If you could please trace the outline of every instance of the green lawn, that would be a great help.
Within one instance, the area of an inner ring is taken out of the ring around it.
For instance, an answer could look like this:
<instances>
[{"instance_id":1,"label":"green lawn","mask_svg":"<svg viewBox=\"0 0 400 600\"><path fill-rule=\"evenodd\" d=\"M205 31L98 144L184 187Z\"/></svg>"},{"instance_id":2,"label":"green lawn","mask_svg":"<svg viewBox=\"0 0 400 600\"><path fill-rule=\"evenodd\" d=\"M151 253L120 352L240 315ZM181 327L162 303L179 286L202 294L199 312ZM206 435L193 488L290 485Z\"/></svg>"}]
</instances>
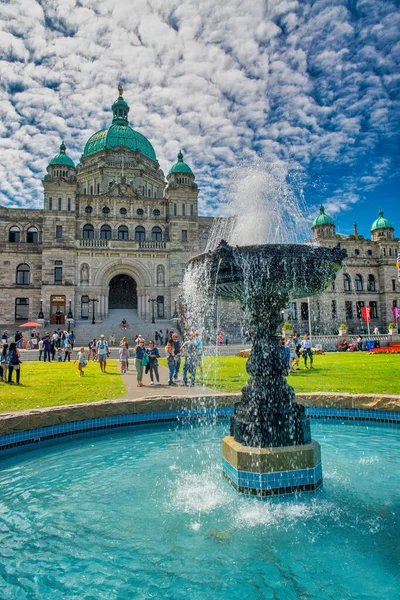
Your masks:
<instances>
[{"instance_id":1,"label":"green lawn","mask_svg":"<svg viewBox=\"0 0 400 600\"><path fill-rule=\"evenodd\" d=\"M314 356L314 370L305 370L301 359L300 364L301 370L288 377L288 381L296 392L314 392L318 391L359 393L400 394L400 355L373 355L366 353L329 353L329 354ZM204 358L204 369L205 381L208 386L219 390L232 392L238 391L242 388L248 377L246 370L246 358L235 357Z\"/></svg>"},{"instance_id":2,"label":"green lawn","mask_svg":"<svg viewBox=\"0 0 400 600\"><path fill-rule=\"evenodd\" d=\"M121 397L125 395L126 390L116 364L115 360L108 360L107 365L107 373L101 373L99 363L90 361L85 370L85 376L79 377L77 364L52 362L24 362L21 366L21 385L8 385L0 382L0 412L5 412L66 404L87 402ZM12 378L15 382L15 374Z\"/></svg>"}]
</instances>

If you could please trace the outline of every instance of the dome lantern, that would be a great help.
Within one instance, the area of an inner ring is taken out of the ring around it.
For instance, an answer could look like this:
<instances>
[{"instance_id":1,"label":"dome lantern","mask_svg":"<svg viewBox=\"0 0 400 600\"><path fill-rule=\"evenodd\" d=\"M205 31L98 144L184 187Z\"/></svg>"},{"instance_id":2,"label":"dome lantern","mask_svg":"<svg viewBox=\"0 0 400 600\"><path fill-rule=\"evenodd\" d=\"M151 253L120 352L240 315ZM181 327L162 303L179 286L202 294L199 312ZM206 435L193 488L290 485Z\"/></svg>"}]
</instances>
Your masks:
<instances>
[{"instance_id":1,"label":"dome lantern","mask_svg":"<svg viewBox=\"0 0 400 600\"><path fill-rule=\"evenodd\" d=\"M118 89L119 95L116 101L112 104L113 118L113 124L122 125L128 125L128 115L130 108L126 102L123 97L123 89L120 83Z\"/></svg>"}]
</instances>

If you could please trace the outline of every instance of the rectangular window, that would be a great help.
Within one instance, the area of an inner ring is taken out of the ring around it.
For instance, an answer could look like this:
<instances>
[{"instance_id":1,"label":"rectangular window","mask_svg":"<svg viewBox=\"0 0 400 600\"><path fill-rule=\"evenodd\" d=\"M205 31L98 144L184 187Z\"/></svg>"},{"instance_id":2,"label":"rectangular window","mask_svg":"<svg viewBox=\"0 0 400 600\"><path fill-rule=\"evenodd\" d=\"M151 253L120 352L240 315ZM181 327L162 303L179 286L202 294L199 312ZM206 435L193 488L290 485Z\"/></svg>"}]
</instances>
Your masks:
<instances>
[{"instance_id":1,"label":"rectangular window","mask_svg":"<svg viewBox=\"0 0 400 600\"><path fill-rule=\"evenodd\" d=\"M396 291L396 280L394 279L392 279L392 291Z\"/></svg>"},{"instance_id":2,"label":"rectangular window","mask_svg":"<svg viewBox=\"0 0 400 600\"><path fill-rule=\"evenodd\" d=\"M61 211L62 209L62 198L58 198L58 210Z\"/></svg>"},{"instance_id":3,"label":"rectangular window","mask_svg":"<svg viewBox=\"0 0 400 600\"><path fill-rule=\"evenodd\" d=\"M185 216L186 214L186 208L185 204L182 204L182 216Z\"/></svg>"},{"instance_id":4,"label":"rectangular window","mask_svg":"<svg viewBox=\"0 0 400 600\"><path fill-rule=\"evenodd\" d=\"M70 211L71 211L71 198L68 198L67 201L67 210Z\"/></svg>"},{"instance_id":5,"label":"rectangular window","mask_svg":"<svg viewBox=\"0 0 400 600\"><path fill-rule=\"evenodd\" d=\"M49 208L50 212L52 209L52 205L53 207L52 202L52 197L49 197Z\"/></svg>"},{"instance_id":6,"label":"rectangular window","mask_svg":"<svg viewBox=\"0 0 400 600\"><path fill-rule=\"evenodd\" d=\"M62 231L63 227L60 225L56 225L56 238L62 238Z\"/></svg>"},{"instance_id":7,"label":"rectangular window","mask_svg":"<svg viewBox=\"0 0 400 600\"><path fill-rule=\"evenodd\" d=\"M178 204L174 203L173 211L173 215L176 216L177 216L177 205Z\"/></svg>"},{"instance_id":8,"label":"rectangular window","mask_svg":"<svg viewBox=\"0 0 400 600\"><path fill-rule=\"evenodd\" d=\"M55 267L54 272L54 283L62 283L62 271L63 271L62 267Z\"/></svg>"},{"instance_id":9,"label":"rectangular window","mask_svg":"<svg viewBox=\"0 0 400 600\"><path fill-rule=\"evenodd\" d=\"M301 305L301 318L303 321L307 321L309 318L309 316L308 303L302 302Z\"/></svg>"},{"instance_id":10,"label":"rectangular window","mask_svg":"<svg viewBox=\"0 0 400 600\"><path fill-rule=\"evenodd\" d=\"M183 242L187 242L187 230L182 230L182 240Z\"/></svg>"},{"instance_id":11,"label":"rectangular window","mask_svg":"<svg viewBox=\"0 0 400 600\"><path fill-rule=\"evenodd\" d=\"M190 216L192 216L193 218L194 214L194 208L192 204L190 206Z\"/></svg>"},{"instance_id":12,"label":"rectangular window","mask_svg":"<svg viewBox=\"0 0 400 600\"><path fill-rule=\"evenodd\" d=\"M331 313L332 319L337 319L337 304L336 300L332 300L331 305Z\"/></svg>"},{"instance_id":13,"label":"rectangular window","mask_svg":"<svg viewBox=\"0 0 400 600\"><path fill-rule=\"evenodd\" d=\"M362 318L362 308L363 308L365 304L364 301L358 301L356 302L357 318L360 319Z\"/></svg>"},{"instance_id":14,"label":"rectangular window","mask_svg":"<svg viewBox=\"0 0 400 600\"><path fill-rule=\"evenodd\" d=\"M378 319L378 309L377 302L375 301L370 301L369 304L371 311L370 313L371 319Z\"/></svg>"},{"instance_id":15,"label":"rectangular window","mask_svg":"<svg viewBox=\"0 0 400 600\"><path fill-rule=\"evenodd\" d=\"M29 319L29 298L16 298L15 301L15 321L21 320L25 321Z\"/></svg>"},{"instance_id":16,"label":"rectangular window","mask_svg":"<svg viewBox=\"0 0 400 600\"><path fill-rule=\"evenodd\" d=\"M353 305L352 301L345 301L345 305L346 319L350 319L349 320L353 319Z\"/></svg>"}]
</instances>

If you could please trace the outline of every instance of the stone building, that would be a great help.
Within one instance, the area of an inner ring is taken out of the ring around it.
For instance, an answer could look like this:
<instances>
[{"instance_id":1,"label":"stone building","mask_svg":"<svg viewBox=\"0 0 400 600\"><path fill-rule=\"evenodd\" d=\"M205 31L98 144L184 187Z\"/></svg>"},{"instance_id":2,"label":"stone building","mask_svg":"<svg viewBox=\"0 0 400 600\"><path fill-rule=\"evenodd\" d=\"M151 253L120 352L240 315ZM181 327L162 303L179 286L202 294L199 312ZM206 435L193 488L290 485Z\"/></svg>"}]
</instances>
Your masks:
<instances>
[{"instance_id":1,"label":"stone building","mask_svg":"<svg viewBox=\"0 0 400 600\"><path fill-rule=\"evenodd\" d=\"M198 215L198 189L192 169L184 162L182 152L165 179L152 145L144 136L130 127L128 120L129 107L119 87L119 96L112 106L112 125L90 136L78 165L70 159L62 142L59 153L49 163L44 180L44 210L17 209L0 206L0 236L2 268L0 272L0 323L4 324L27 319L36 320L41 313L54 324L57 309L66 317L70 309L75 320L91 319L94 309L98 318L105 319L112 308L136 309L140 318L149 319L154 305L156 318L172 318L177 292L188 259L204 248L213 219Z\"/></svg>"},{"instance_id":2,"label":"stone building","mask_svg":"<svg viewBox=\"0 0 400 600\"><path fill-rule=\"evenodd\" d=\"M198 215L198 190L192 170L185 162L181 151L165 179L152 145L144 136L130 127L128 120L129 107L119 87L119 96L112 106L112 124L93 134L87 142L78 165L74 164L62 143L58 154L49 162L44 180L44 206L42 210L17 209L0 206L0 324L7 324L44 317L53 324L58 310L66 317L70 311L76 321L91 320L94 311L97 318L106 319L111 309L136 309L139 319L151 319L153 306L156 319L170 319L174 314L183 272L189 259L204 250L214 219ZM310 303L314 331L333 333L342 322L355 332L363 328L360 314L362 306L371 306L372 326L385 327L392 319L391 307L400 303L395 263L399 239L395 238L392 224L381 213L371 227L372 240L359 235L355 226L352 236L336 235L334 223L322 207L312 226L314 238L323 245L332 246L340 242L349 254L345 267L331 288ZM301 332L308 329L308 299L298 299L291 302L289 316ZM225 307L223 311L228 325L238 313Z\"/></svg>"},{"instance_id":3,"label":"stone building","mask_svg":"<svg viewBox=\"0 0 400 600\"><path fill-rule=\"evenodd\" d=\"M336 233L333 219L326 214L322 205L319 214L314 220L312 230L314 240L325 246L332 247L339 244L348 252L344 267L338 274L333 284L321 295L310 299L310 305L307 298L293 300L289 308L289 317L300 331L308 331L309 308L314 333L336 333L339 324L346 324L349 333L366 332L367 326L362 317L362 307L369 306L371 310L370 331L377 326L381 332L387 333L387 324L393 320L392 308L400 305L400 286L396 264L397 254L400 240L394 236L394 227L380 209L377 219L371 225L371 240L359 234L355 222L353 234L348 236Z\"/></svg>"}]
</instances>

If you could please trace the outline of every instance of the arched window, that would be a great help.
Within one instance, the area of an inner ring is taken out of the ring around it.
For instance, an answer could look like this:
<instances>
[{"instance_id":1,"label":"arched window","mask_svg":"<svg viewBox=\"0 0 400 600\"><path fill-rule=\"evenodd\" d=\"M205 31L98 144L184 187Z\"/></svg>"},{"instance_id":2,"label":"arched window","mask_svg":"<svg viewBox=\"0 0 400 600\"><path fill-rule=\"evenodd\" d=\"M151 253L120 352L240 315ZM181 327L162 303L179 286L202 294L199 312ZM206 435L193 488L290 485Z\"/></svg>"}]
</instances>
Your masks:
<instances>
[{"instance_id":1,"label":"arched window","mask_svg":"<svg viewBox=\"0 0 400 600\"><path fill-rule=\"evenodd\" d=\"M389 251L389 256L392 256L392 249L390 246Z\"/></svg>"},{"instance_id":2,"label":"arched window","mask_svg":"<svg viewBox=\"0 0 400 600\"><path fill-rule=\"evenodd\" d=\"M120 226L118 229L118 239L121 240L128 240L129 238L129 231L127 226Z\"/></svg>"},{"instance_id":3,"label":"arched window","mask_svg":"<svg viewBox=\"0 0 400 600\"><path fill-rule=\"evenodd\" d=\"M102 225L100 231L100 239L111 239L112 235L111 228L109 225Z\"/></svg>"},{"instance_id":4,"label":"arched window","mask_svg":"<svg viewBox=\"0 0 400 600\"><path fill-rule=\"evenodd\" d=\"M344 274L344 291L351 291L351 279L349 275L348 274Z\"/></svg>"},{"instance_id":5,"label":"arched window","mask_svg":"<svg viewBox=\"0 0 400 600\"><path fill-rule=\"evenodd\" d=\"M144 227L140 226L137 226L135 230L135 240L140 241L144 241L146 237L145 231Z\"/></svg>"},{"instance_id":6,"label":"arched window","mask_svg":"<svg viewBox=\"0 0 400 600\"><path fill-rule=\"evenodd\" d=\"M363 289L363 282L362 277L360 274L356 274L354 281L355 289L355 291L362 291Z\"/></svg>"},{"instance_id":7,"label":"arched window","mask_svg":"<svg viewBox=\"0 0 400 600\"><path fill-rule=\"evenodd\" d=\"M19 285L28 285L30 282L30 269L29 265L25 264L21 264L17 267L16 274L16 284Z\"/></svg>"},{"instance_id":8,"label":"arched window","mask_svg":"<svg viewBox=\"0 0 400 600\"><path fill-rule=\"evenodd\" d=\"M367 286L368 291L376 291L376 288L375 279L374 275L370 274L368 277L368 281Z\"/></svg>"},{"instance_id":9,"label":"arched window","mask_svg":"<svg viewBox=\"0 0 400 600\"><path fill-rule=\"evenodd\" d=\"M162 241L162 231L160 227L153 227L152 232L152 241Z\"/></svg>"},{"instance_id":10,"label":"arched window","mask_svg":"<svg viewBox=\"0 0 400 600\"><path fill-rule=\"evenodd\" d=\"M83 227L83 236L82 234L83 239L94 239L94 228L93 226L89 224L85 224Z\"/></svg>"},{"instance_id":11,"label":"arched window","mask_svg":"<svg viewBox=\"0 0 400 600\"><path fill-rule=\"evenodd\" d=\"M20 231L19 227L15 226L12 226L9 230L9 242L15 243L19 243L20 241Z\"/></svg>"},{"instance_id":12,"label":"arched window","mask_svg":"<svg viewBox=\"0 0 400 600\"><path fill-rule=\"evenodd\" d=\"M32 226L33 227L29 227L27 231L27 237L26 239L27 243L37 243L38 241L38 232L37 228Z\"/></svg>"}]
</instances>

